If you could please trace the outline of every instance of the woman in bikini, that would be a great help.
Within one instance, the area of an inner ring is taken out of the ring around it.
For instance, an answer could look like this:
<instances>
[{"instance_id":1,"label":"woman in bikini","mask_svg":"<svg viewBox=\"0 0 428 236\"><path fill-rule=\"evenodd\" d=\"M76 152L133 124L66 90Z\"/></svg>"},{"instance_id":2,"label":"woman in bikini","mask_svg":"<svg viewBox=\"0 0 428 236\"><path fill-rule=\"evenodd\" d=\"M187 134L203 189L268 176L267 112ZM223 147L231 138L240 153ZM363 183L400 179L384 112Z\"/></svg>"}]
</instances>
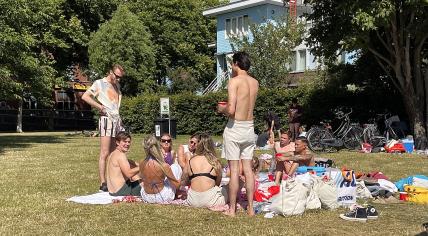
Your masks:
<instances>
[{"instance_id":1,"label":"woman in bikini","mask_svg":"<svg viewBox=\"0 0 428 236\"><path fill-rule=\"evenodd\" d=\"M222 176L222 168L217 156L214 143L210 136L206 134L201 134L199 143L196 146L195 154L190 159L185 168L182 180L185 185L190 184L190 188L187 195L187 203L192 206L197 207L211 207L219 205L223 205L227 203L225 196L227 196L224 188L219 187Z\"/></svg>"},{"instance_id":2,"label":"woman in bikini","mask_svg":"<svg viewBox=\"0 0 428 236\"><path fill-rule=\"evenodd\" d=\"M146 158L140 162L140 173L143 183L143 187L141 190L141 196L143 201L149 203L157 203L168 202L174 200L176 190L180 184L179 180L181 176L181 169L178 164L172 164L171 166L165 162L158 140L152 135L150 135L144 139L143 143L146 156Z\"/></svg>"},{"instance_id":3,"label":"woman in bikini","mask_svg":"<svg viewBox=\"0 0 428 236\"><path fill-rule=\"evenodd\" d=\"M174 150L172 150L172 139L170 134L168 133L164 133L161 137L160 141L161 143L161 149L164 159L167 164L172 165L176 160L176 154Z\"/></svg>"}]
</instances>

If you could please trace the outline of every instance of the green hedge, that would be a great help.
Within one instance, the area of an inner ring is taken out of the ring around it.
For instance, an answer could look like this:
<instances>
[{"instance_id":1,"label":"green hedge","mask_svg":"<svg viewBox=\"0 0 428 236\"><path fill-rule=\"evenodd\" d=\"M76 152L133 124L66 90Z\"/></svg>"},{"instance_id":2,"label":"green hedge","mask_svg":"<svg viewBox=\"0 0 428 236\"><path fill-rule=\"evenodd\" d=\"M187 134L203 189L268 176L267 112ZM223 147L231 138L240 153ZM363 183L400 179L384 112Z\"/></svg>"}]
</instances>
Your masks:
<instances>
[{"instance_id":1,"label":"green hedge","mask_svg":"<svg viewBox=\"0 0 428 236\"><path fill-rule=\"evenodd\" d=\"M331 110L339 106L352 107L354 111L351 116L354 121L362 123L367 122L368 118L374 117L374 114L381 112L386 108L393 112L401 110L400 100L395 97L395 103L388 102L383 98L387 97L385 93L377 89L367 89L359 91L349 91L341 86L333 86L315 81L312 83L306 84L295 89L273 88L260 90L258 95L254 112L255 118L255 126L257 134L263 130L264 123L263 120L265 114L270 110L275 112L279 115L282 127L287 127L287 110L293 97L299 98L299 103L303 106L304 112L302 119L303 123L309 127L314 124L318 124L320 120L333 118ZM221 134L227 121L225 117L215 113L217 102L226 99L227 95L226 91L222 91L202 96L196 95L190 93L174 95L170 95L170 108L172 117L177 119L177 134L192 134L196 132L207 132L211 134ZM121 113L125 125L135 132L148 133L154 133L154 121L159 115L160 103L159 98L166 95L148 94L130 98L124 98L122 102Z\"/></svg>"},{"instance_id":2,"label":"green hedge","mask_svg":"<svg viewBox=\"0 0 428 236\"><path fill-rule=\"evenodd\" d=\"M225 117L215 113L217 102L226 99L227 95L226 91L216 92L201 96L188 93L169 96L170 100L170 104L171 116L177 119L177 134L192 134L196 132L207 132L213 134L221 134L227 121ZM135 132L150 133L154 132L154 120L159 117L160 109L160 98L165 96L149 94L151 95L142 95L130 98L124 98L122 101L121 114L124 124ZM286 120L287 109L293 97L300 97L303 93L303 89L262 89L259 93L256 104L255 111L255 124L257 132L263 129L263 118L267 111L271 110L279 114L283 125Z\"/></svg>"}]
</instances>

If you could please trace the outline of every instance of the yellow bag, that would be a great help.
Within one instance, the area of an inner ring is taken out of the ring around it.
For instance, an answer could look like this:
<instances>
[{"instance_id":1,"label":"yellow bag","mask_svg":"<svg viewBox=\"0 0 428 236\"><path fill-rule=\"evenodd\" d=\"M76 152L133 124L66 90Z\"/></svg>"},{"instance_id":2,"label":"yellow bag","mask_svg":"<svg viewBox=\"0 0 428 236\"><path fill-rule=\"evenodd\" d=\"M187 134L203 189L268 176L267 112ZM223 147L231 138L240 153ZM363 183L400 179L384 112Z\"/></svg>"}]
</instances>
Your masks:
<instances>
[{"instance_id":1,"label":"yellow bag","mask_svg":"<svg viewBox=\"0 0 428 236\"><path fill-rule=\"evenodd\" d=\"M404 188L408 195L408 201L417 203L428 204L428 189L420 187L416 187L409 185L405 185Z\"/></svg>"}]
</instances>

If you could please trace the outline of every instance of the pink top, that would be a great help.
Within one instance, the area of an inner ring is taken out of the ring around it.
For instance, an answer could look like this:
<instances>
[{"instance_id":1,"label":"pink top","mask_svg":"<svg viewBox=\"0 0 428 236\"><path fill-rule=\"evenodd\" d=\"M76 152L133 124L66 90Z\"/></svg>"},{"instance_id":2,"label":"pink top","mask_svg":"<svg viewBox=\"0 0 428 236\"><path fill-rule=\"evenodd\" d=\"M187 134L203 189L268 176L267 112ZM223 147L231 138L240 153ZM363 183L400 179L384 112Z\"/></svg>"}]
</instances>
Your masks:
<instances>
[{"instance_id":1,"label":"pink top","mask_svg":"<svg viewBox=\"0 0 428 236\"><path fill-rule=\"evenodd\" d=\"M275 150L277 153L290 152L294 152L295 150L295 146L294 142L291 142L287 145L283 147L280 147L280 143L279 142L275 142Z\"/></svg>"}]
</instances>

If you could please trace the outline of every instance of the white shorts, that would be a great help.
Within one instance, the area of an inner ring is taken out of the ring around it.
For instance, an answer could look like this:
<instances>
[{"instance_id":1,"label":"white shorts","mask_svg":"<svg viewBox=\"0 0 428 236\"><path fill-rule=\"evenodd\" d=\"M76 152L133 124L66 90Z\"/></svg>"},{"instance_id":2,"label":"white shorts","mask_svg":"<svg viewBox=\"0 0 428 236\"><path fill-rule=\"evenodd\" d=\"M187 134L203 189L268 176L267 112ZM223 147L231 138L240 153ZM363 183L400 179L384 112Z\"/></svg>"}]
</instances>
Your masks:
<instances>
[{"instance_id":1,"label":"white shorts","mask_svg":"<svg viewBox=\"0 0 428 236\"><path fill-rule=\"evenodd\" d=\"M227 202L227 189L224 187L215 186L210 189L204 192L198 192L194 191L190 188L188 191L186 202L191 206L196 207L207 207L207 208L221 205L225 205Z\"/></svg>"},{"instance_id":2,"label":"white shorts","mask_svg":"<svg viewBox=\"0 0 428 236\"><path fill-rule=\"evenodd\" d=\"M99 128L100 136L102 137L106 136L111 137L115 137L118 132L123 131L123 129L121 125L121 120L114 120L110 118L107 116L100 116L99 121Z\"/></svg>"},{"instance_id":3,"label":"white shorts","mask_svg":"<svg viewBox=\"0 0 428 236\"><path fill-rule=\"evenodd\" d=\"M243 159L250 160L253 158L253 154L255 146L255 140L254 125L253 121L237 121L230 118L223 133L223 142L222 157L228 160L238 160Z\"/></svg>"}]
</instances>

